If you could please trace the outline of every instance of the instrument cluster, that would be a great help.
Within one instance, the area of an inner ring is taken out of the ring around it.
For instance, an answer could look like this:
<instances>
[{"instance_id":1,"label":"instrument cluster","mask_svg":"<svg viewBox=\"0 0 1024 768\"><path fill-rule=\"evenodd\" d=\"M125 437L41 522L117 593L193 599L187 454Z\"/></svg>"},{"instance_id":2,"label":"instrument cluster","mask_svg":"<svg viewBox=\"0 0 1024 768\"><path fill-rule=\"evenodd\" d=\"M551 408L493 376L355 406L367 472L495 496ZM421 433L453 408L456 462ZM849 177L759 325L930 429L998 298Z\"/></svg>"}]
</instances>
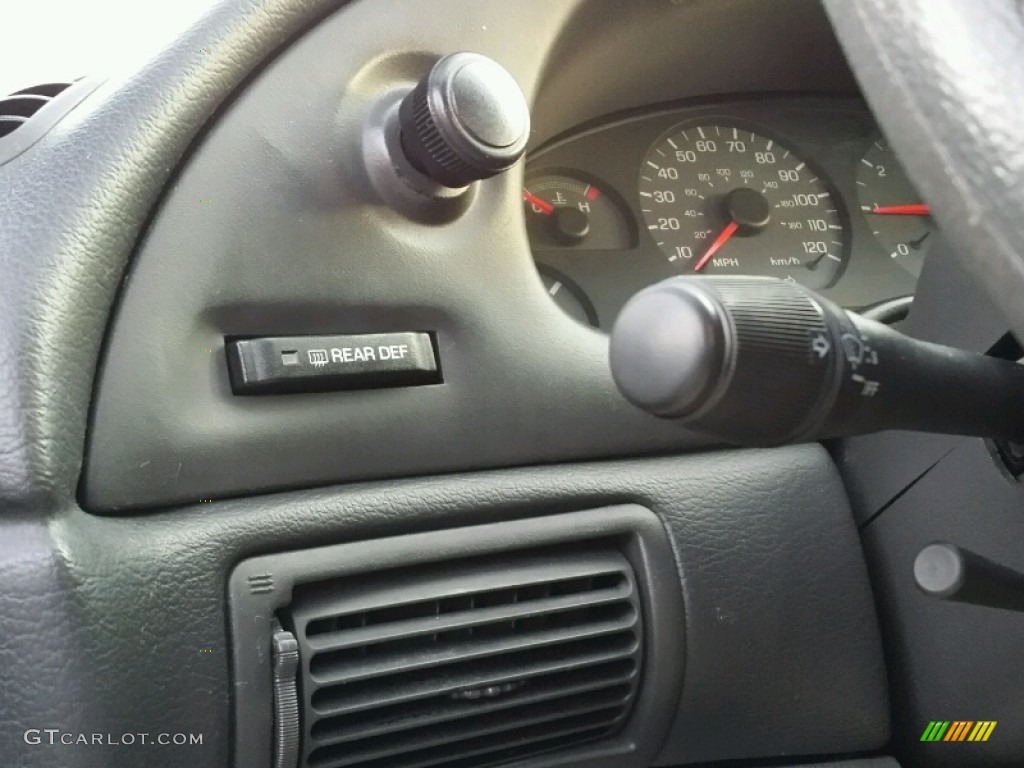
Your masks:
<instances>
[{"instance_id":1,"label":"instrument cluster","mask_svg":"<svg viewBox=\"0 0 1024 768\"><path fill-rule=\"evenodd\" d=\"M846 307L860 309L913 293L934 230L929 208L915 190L862 101L845 98L798 98L778 97L648 111L581 127L546 144L528 158L523 199L527 228L538 269L553 300L579 322L607 331L630 295L666 277L683 274L773 276L807 285Z\"/></svg>"}]
</instances>

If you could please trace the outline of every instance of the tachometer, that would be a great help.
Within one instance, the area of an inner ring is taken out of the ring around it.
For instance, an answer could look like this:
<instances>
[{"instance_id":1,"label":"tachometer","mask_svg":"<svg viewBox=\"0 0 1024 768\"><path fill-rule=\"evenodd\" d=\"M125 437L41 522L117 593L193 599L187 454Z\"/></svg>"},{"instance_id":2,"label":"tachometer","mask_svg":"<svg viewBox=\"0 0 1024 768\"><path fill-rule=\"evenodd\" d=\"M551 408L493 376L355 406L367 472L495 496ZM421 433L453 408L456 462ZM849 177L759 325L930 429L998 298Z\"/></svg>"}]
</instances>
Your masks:
<instances>
[{"instance_id":1,"label":"tachometer","mask_svg":"<svg viewBox=\"0 0 1024 768\"><path fill-rule=\"evenodd\" d=\"M657 140L643 159L639 182L640 207L651 235L669 260L683 272L731 275L763 275L791 279L817 289L831 285L841 272L847 252L846 231L837 202L825 182L786 146L754 132L725 124L710 124L676 126Z\"/></svg>"},{"instance_id":2,"label":"tachometer","mask_svg":"<svg viewBox=\"0 0 1024 768\"><path fill-rule=\"evenodd\" d=\"M891 148L881 140L874 142L859 165L856 181L860 206L870 224L872 231L891 258L914 276L919 276L930 243L933 227L929 206L925 204L902 168Z\"/></svg>"}]
</instances>

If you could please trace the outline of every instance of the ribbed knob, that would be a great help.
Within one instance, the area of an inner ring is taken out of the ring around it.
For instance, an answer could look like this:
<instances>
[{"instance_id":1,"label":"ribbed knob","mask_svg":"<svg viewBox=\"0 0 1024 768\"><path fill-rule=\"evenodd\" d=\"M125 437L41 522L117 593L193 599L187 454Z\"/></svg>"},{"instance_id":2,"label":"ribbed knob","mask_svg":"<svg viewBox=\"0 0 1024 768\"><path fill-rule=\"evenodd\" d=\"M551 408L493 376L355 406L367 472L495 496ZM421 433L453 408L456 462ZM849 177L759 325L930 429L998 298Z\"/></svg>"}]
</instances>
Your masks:
<instances>
[{"instance_id":1,"label":"ribbed knob","mask_svg":"<svg viewBox=\"0 0 1024 768\"><path fill-rule=\"evenodd\" d=\"M497 62L478 54L462 52L445 56L436 63L429 73L402 101L399 113L402 149L412 166L443 186L458 188L507 170L521 158L529 138L530 118L526 99L513 77Z\"/></svg>"},{"instance_id":2,"label":"ribbed knob","mask_svg":"<svg viewBox=\"0 0 1024 768\"><path fill-rule=\"evenodd\" d=\"M817 354L815 344L833 344L823 307L798 285L766 278L673 278L640 292L624 306L611 335L610 354L612 373L621 392L638 407L659 416L682 419L696 428L738 443L768 445L786 442L800 433L817 403L833 388L834 379L831 356Z\"/></svg>"}]
</instances>

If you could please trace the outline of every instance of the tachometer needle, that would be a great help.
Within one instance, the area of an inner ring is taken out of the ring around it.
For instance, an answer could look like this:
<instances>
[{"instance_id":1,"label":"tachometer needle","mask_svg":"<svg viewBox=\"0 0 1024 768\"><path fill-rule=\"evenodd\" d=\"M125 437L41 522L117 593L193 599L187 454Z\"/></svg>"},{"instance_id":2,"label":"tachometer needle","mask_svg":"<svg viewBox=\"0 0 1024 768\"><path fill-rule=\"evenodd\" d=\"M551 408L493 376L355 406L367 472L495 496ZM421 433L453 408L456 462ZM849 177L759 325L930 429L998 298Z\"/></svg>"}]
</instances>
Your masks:
<instances>
[{"instance_id":1,"label":"tachometer needle","mask_svg":"<svg viewBox=\"0 0 1024 768\"><path fill-rule=\"evenodd\" d=\"M931 215L930 206L926 204L912 204L908 205L886 206L876 206L869 213L883 215L897 215L924 216Z\"/></svg>"},{"instance_id":2,"label":"tachometer needle","mask_svg":"<svg viewBox=\"0 0 1024 768\"><path fill-rule=\"evenodd\" d=\"M523 191L523 199L537 208L544 214L548 215L552 214L554 210L554 206L525 189Z\"/></svg>"},{"instance_id":3,"label":"tachometer needle","mask_svg":"<svg viewBox=\"0 0 1024 768\"><path fill-rule=\"evenodd\" d=\"M737 231L740 225L735 221L731 221L711 244L707 251L694 268L695 273L701 271L718 250L720 250Z\"/></svg>"}]
</instances>

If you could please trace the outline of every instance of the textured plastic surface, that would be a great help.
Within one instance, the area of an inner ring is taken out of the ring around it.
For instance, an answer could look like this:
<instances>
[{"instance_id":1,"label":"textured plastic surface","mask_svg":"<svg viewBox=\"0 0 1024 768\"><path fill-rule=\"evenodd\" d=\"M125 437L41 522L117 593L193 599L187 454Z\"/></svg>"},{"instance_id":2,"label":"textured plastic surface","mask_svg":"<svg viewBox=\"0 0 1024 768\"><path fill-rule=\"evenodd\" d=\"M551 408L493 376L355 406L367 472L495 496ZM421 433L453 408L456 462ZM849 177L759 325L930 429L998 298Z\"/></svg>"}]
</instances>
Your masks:
<instances>
[{"instance_id":1,"label":"textured plastic surface","mask_svg":"<svg viewBox=\"0 0 1024 768\"><path fill-rule=\"evenodd\" d=\"M665 765L737 757L838 754L878 749L888 738L887 688L873 606L859 545L839 479L825 452L816 445L780 449L502 471L365 484L241 500L197 504L127 519L94 516L70 508L48 523L9 522L0 541L0 555L7 564L0 629L0 666L4 676L0 724L5 763L23 768L112 768L154 764L176 768L222 768L230 764L232 684L227 639L227 578L239 561L262 554L607 506L635 500L669 523L682 576L686 614L686 678L676 723L658 762ZM42 725L89 733L176 731L203 733L203 744L178 751L158 746L66 748L25 744L24 730Z\"/></svg>"},{"instance_id":2,"label":"textured plastic surface","mask_svg":"<svg viewBox=\"0 0 1024 768\"><path fill-rule=\"evenodd\" d=\"M54 95L25 122L12 132L0 137L0 165L7 163L34 145L65 116L100 85L102 79L89 77L67 85ZM52 93L53 89L44 87L48 93ZM58 83L57 88L65 85Z\"/></svg>"},{"instance_id":3,"label":"textured plastic surface","mask_svg":"<svg viewBox=\"0 0 1024 768\"><path fill-rule=\"evenodd\" d=\"M1024 282L1024 231L1019 213L1024 207L1024 135L1019 129L1019 106L1024 98L1024 73L1016 64L1016 54L1024 45L1024 22L1019 3L1002 0L826 0L825 5L864 92L907 170L956 248L964 264L971 267L1019 336L1024 334L1024 302L1019 301Z\"/></svg>"},{"instance_id":4,"label":"textured plastic surface","mask_svg":"<svg viewBox=\"0 0 1024 768\"><path fill-rule=\"evenodd\" d=\"M681 690L684 658L683 607L672 550L662 522L648 510L635 506L618 506L584 512L348 544L261 557L242 562L232 574L230 585L235 685L239 693L235 703L236 733L245 734L236 743L235 764L247 768L269 768L269 755L263 748L269 732L268 646L275 611L289 605L297 586L375 572L386 580L389 569L484 557L496 563L518 551L591 544L599 554L611 541L628 557L638 580L645 639L643 683L631 717L618 736L564 751L550 759L534 757L530 764L536 766L574 762L603 768L650 764L667 732ZM295 619L300 636L310 616L309 602L297 601ZM429 582L405 587L406 600L414 594L431 595ZM488 576L460 584L460 592L486 588ZM309 675L311 659L308 644L303 644L303 665ZM304 686L306 700L317 696L318 686ZM303 755L311 755L308 721ZM491 579L508 578L498 570ZM321 671L317 680L326 681L330 677ZM430 679L424 671L420 682Z\"/></svg>"},{"instance_id":5,"label":"textured plastic surface","mask_svg":"<svg viewBox=\"0 0 1024 768\"><path fill-rule=\"evenodd\" d=\"M258 4L225 1L203 10L202 19L187 29L164 29L165 49L133 68L109 78L29 149L0 169L0 273L0 360L0 496L7 512L45 513L75 495L81 474L86 427L101 343L114 299L139 234L168 178L197 133L232 90L285 41L337 6L309 0L267 0Z\"/></svg>"},{"instance_id":6,"label":"textured plastic surface","mask_svg":"<svg viewBox=\"0 0 1024 768\"><path fill-rule=\"evenodd\" d=\"M547 296L530 257L522 219L519 169L482 183L473 206L453 223L417 225L380 203L366 177L357 145L364 118L385 91L406 89L425 74L439 53L472 48L504 64L533 100L549 67L566 120L575 119L581 101L597 108L604 96L563 79L584 63L561 59L566 27L578 20L590 29L607 60L636 57L622 46L640 29L659 36L670 25L696 40L741 12L734 3L702 2L678 8L669 4L545 3L536 0L511 16L501 4L433 5L426 19L423 4L396 2L354 5L299 41L253 80L208 132L164 200L140 249L113 326L98 390L83 498L89 508L108 511L337 481L675 450L705 445L708 441L636 412L617 394L607 368L606 339L566 318ZM214 362L222 335L387 331L413 327L436 329L447 384L438 388L293 397L270 406L229 398L226 374ZM747 15L750 31L730 58L729 73L741 72L747 87L759 87L769 73L763 58L778 55L775 88L822 88L849 83L827 36L799 52L771 45L758 18ZM764 8L765 22L810 36L824 29L815 3L793 1ZM674 78L643 79L621 91L617 108L687 95ZM656 58L684 71L699 50L677 34ZM139 342L149 329L178 328L178 343L152 346ZM402 18L405 37L380 35L380 18ZM549 113L536 139L566 126ZM138 368L158 372L148 387L134 381ZM753 50L763 51L762 61L735 66ZM806 67L808 56L838 67ZM401 441L378 439L394 430L404 435Z\"/></svg>"},{"instance_id":7,"label":"textured plastic surface","mask_svg":"<svg viewBox=\"0 0 1024 768\"><path fill-rule=\"evenodd\" d=\"M894 697L894 747L909 766L1016 765L1024 748L1024 734L1016 716L1024 706L1017 675L1020 648L1024 642L1024 621L1019 613L940 600L922 593L914 578L914 561L923 548L940 539L968 549L999 565L1021 570L1024 566L1018 543L1024 534L1024 487L1006 476L984 442L974 439L893 432L843 441L835 451L859 522L866 525L864 537L882 620ZM978 284L978 275L966 269L943 239L932 247L911 312L901 329L919 338L981 352L993 346L1006 330L1006 322ZM964 718L997 720L999 736L955 754L918 740L930 720Z\"/></svg>"},{"instance_id":8,"label":"textured plastic surface","mask_svg":"<svg viewBox=\"0 0 1024 768\"><path fill-rule=\"evenodd\" d=\"M982 440L965 440L864 529L865 549L875 582L893 689L894 752L909 765L925 764L939 768L968 765L983 767L1019 765L1024 749L1024 726L1018 714L1024 710L1024 689L1020 684L1020 650L1024 645L1024 613L925 595L915 581L915 561L922 549L937 540L951 543L1003 568L1024 573L1024 554L1019 544L1024 534L1024 486L1008 476ZM999 723L988 742L958 744L956 753L919 740L930 720L991 720Z\"/></svg>"},{"instance_id":9,"label":"textured plastic surface","mask_svg":"<svg viewBox=\"0 0 1024 768\"><path fill-rule=\"evenodd\" d=\"M264 0L258 3L224 2L204 10L202 19L188 31L168 30L168 47L131 75L112 79L27 152L0 169L1 344L0 437L1 561L5 564L3 610L0 614L0 730L5 764L27 768L105 768L145 766L220 768L230 763L232 689L226 639L226 575L243 558L271 552L640 500L680 525L683 568L698 575L689 593L708 592L688 618L694 690L685 694L685 732L668 759L675 761L692 742L696 757L758 752L757 742L734 743L752 722L766 752L811 754L876 748L888 734L884 679L856 538L848 532L842 489L823 451L812 448L480 473L190 505L125 520L85 515L74 501L82 465L86 420L102 334L138 234L183 154L224 101L268 56L337 5L303 0ZM774 2L762 17L750 3L629 4L645 17L627 18L619 0L578 18L565 30L563 57L550 63L559 84L547 97L565 110L548 110L540 137L602 111L720 90L825 89L848 80L814 2ZM377 64L412 82L427 64L419 39L440 4L369 2L371 10L346 22L344 44L367 54L366 40L391 40L392 46ZM151 733L162 729L203 734L203 744L180 749L151 745L63 747L25 743L25 729L43 726L79 733ZM777 577L773 535L788 553L820 552L828 579L815 585L789 571L769 602L760 590ZM371 76L346 84L318 67L298 72L283 103L302 123L309 81L350 94L380 83ZM501 27L465 16L445 18L444 49L452 49L477 25L512 33L507 6L500 6ZM617 65L601 89L595 63L625 60L653 30L661 37L634 71ZM264 133L239 165L259 164L282 151L278 133ZM217 445L206 454L226 456L240 446L200 418L190 427ZM167 290L186 296L202 284L202 275L176 274L169 264ZM543 33L535 14L515 49L529 59ZM785 646L798 633L802 656L779 656L765 685L763 659ZM735 701L752 701L741 722L729 718L731 700L707 710L724 690L724 679ZM173 342L203 355L214 335L184 335ZM261 332L280 332L290 307L273 306ZM140 456L135 464L111 465L111 484L150 465ZM474 302L480 287L471 281L454 292L460 304ZM150 482L174 486L179 458ZM140 414L132 429L160 435L162 426ZM611 386L606 378L587 382L565 376L559 387ZM330 199L334 179L327 169L316 192ZM314 456L299 432L287 450ZM660 71L688 71L687 80L643 76ZM320 164L337 145L307 148ZM516 256L517 275L531 275L528 257ZM372 249L366 237L352 233L349 246ZM598 42L588 50L578 36L592 33ZM244 205L219 214L245 218ZM281 161L285 188L294 166ZM153 373L173 380L173 370L159 366ZM441 273L450 265L443 257L430 265ZM781 36L801 44L778 46ZM480 267L474 279L494 276ZM796 616L791 628L777 618Z\"/></svg>"},{"instance_id":10,"label":"textured plastic surface","mask_svg":"<svg viewBox=\"0 0 1024 768\"><path fill-rule=\"evenodd\" d=\"M258 4L225 1L205 9L190 29L163 29L164 50L109 80L26 153L0 168L0 262L5 279L0 282L0 342L3 346L0 394L0 496L15 509L41 513L75 493L82 469L86 427L101 343L112 305L143 226L181 158L218 108L268 57L340 4L313 0L266 0ZM768 6L717 0L680 4L593 0L565 26L552 54L534 115L535 140L541 141L586 119L617 110L703 94L768 90L853 92L855 88L817 0L780 0ZM502 24L474 23L460 12L441 14L442 4L380 4L344 26L345 42L390 41L388 51L376 65L397 71L411 84L434 60L421 52L419 36L430 25L448 51L460 48L469 36L489 31L484 49L496 54L495 29L510 37L525 34L507 47L528 59L537 53L543 15L533 14L522 25L500 5ZM174 484L178 461L150 480L152 484ZM306 108L294 88L308 82L306 71L287 87L297 97L285 107ZM532 266L520 257L517 274L529 282ZM340 87L333 74L314 67L311 71ZM373 78L356 78L354 91L373 85ZM275 152L265 141L255 157ZM140 457L132 472L152 466ZM129 470L126 464L110 468L119 475ZM518 68L512 73L523 83L525 72ZM683 71L685 80L662 74ZM538 280L531 290L544 295ZM792 45L776 45L783 35ZM737 28L737 14L747 21Z\"/></svg>"},{"instance_id":11,"label":"textured plastic surface","mask_svg":"<svg viewBox=\"0 0 1024 768\"><path fill-rule=\"evenodd\" d=\"M114 510L340 481L688 448L708 442L634 410L616 391L607 367L607 338L570 320L549 300L531 259L522 218L520 169L480 183L473 206L453 223L430 226L401 217L376 197L366 177L359 145L367 113L381 96L422 76L433 60L420 54L385 51L383 38L354 32L389 14L389 4L357 4L322 23L262 71L210 129L164 200L140 249L112 326L94 411L84 501L92 510ZM224 336L389 332L413 328L432 329L444 367L444 385L266 399L234 398L218 358ZM449 48L451 31L444 18L467 15L459 47L474 47L507 66L528 94L534 92L549 50L574 4L533 1L514 16L495 3L431 9L431 23L414 25L419 50ZM169 326L179 330L177 343L153 345L145 337ZM411 5L391 0L391 12L403 16ZM140 380L139 368L160 374Z\"/></svg>"},{"instance_id":12,"label":"textured plastic surface","mask_svg":"<svg viewBox=\"0 0 1024 768\"><path fill-rule=\"evenodd\" d=\"M674 728L659 757L657 765L735 759L847 753L881 748L887 742L889 717L885 667L880 654L874 605L856 531L840 484L831 467L805 486L805 471L795 465L748 464L744 457L794 455L823 456L820 446L805 446L782 450L713 454L700 457L715 479L680 507L651 506L665 515L677 547L687 611L687 664L684 691Z\"/></svg>"}]
</instances>

